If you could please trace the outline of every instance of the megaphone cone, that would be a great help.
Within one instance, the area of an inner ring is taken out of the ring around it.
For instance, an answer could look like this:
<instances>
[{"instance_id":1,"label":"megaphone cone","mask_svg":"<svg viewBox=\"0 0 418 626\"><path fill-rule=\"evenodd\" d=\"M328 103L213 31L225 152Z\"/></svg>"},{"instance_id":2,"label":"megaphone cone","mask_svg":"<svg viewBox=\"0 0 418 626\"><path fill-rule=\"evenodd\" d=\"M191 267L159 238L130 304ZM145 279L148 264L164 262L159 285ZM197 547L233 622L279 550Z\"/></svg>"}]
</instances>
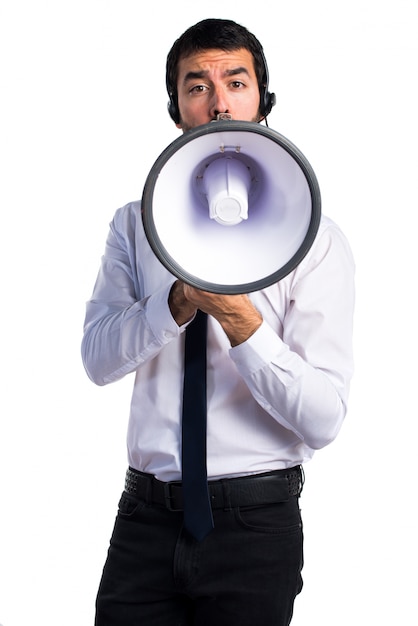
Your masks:
<instances>
[{"instance_id":1,"label":"megaphone cone","mask_svg":"<svg viewBox=\"0 0 418 626\"><path fill-rule=\"evenodd\" d=\"M252 122L220 121L203 125L189 131L171 143L156 160L145 182L142 199L142 216L145 233L152 250L163 265L176 277L195 287L214 293L227 294L249 293L269 286L283 278L299 264L311 247L318 231L321 214L320 192L316 176L303 154L287 139L271 129Z\"/></svg>"}]
</instances>

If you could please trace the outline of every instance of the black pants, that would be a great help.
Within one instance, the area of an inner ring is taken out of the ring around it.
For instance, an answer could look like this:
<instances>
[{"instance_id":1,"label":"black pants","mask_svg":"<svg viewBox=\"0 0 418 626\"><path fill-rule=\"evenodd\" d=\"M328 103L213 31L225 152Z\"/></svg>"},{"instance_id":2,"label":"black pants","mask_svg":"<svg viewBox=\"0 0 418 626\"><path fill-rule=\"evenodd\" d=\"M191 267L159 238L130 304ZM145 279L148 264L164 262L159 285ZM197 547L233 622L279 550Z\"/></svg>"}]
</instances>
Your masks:
<instances>
[{"instance_id":1,"label":"black pants","mask_svg":"<svg viewBox=\"0 0 418 626\"><path fill-rule=\"evenodd\" d=\"M119 509L97 598L95 626L289 626L292 617L294 600L302 588L303 536L298 496L291 496L287 501L263 506L214 510L215 529L199 544L182 529L182 514L138 499L124 491L119 504Z\"/></svg>"}]
</instances>

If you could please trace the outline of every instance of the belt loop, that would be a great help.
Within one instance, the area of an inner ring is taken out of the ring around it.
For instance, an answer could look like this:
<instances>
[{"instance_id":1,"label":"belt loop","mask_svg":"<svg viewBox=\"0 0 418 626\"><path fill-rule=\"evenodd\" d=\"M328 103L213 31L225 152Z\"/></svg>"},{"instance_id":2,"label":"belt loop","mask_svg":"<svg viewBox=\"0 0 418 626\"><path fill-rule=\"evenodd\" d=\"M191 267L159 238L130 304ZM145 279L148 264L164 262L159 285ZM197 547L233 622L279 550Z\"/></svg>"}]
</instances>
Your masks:
<instances>
[{"instance_id":1,"label":"belt loop","mask_svg":"<svg viewBox=\"0 0 418 626\"><path fill-rule=\"evenodd\" d=\"M146 486L144 495L144 499L147 504L152 504L153 498L153 491L154 477L149 477L151 478L145 481Z\"/></svg>"},{"instance_id":2,"label":"belt loop","mask_svg":"<svg viewBox=\"0 0 418 626\"><path fill-rule=\"evenodd\" d=\"M230 485L230 481L227 479L221 479L221 482L223 494L224 506L223 508L225 511L232 510L231 496Z\"/></svg>"},{"instance_id":3,"label":"belt loop","mask_svg":"<svg viewBox=\"0 0 418 626\"><path fill-rule=\"evenodd\" d=\"M299 495L302 493L305 481L305 474L303 465L301 465L299 466L300 474L300 488Z\"/></svg>"}]
</instances>

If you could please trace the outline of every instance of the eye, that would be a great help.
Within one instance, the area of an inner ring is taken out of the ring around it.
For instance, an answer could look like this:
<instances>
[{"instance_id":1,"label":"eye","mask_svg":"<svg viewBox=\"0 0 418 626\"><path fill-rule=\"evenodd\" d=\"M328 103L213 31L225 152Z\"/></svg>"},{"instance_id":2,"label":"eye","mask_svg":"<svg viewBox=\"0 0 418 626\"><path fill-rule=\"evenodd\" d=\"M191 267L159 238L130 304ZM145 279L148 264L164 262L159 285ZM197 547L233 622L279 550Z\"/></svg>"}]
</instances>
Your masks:
<instances>
[{"instance_id":1,"label":"eye","mask_svg":"<svg viewBox=\"0 0 418 626\"><path fill-rule=\"evenodd\" d=\"M189 89L189 93L193 94L194 93L200 93L204 92L207 88L207 87L201 84L193 86Z\"/></svg>"},{"instance_id":2,"label":"eye","mask_svg":"<svg viewBox=\"0 0 418 626\"><path fill-rule=\"evenodd\" d=\"M236 80L235 80L231 82L231 85L233 89L240 89L245 87L245 85L242 81Z\"/></svg>"}]
</instances>

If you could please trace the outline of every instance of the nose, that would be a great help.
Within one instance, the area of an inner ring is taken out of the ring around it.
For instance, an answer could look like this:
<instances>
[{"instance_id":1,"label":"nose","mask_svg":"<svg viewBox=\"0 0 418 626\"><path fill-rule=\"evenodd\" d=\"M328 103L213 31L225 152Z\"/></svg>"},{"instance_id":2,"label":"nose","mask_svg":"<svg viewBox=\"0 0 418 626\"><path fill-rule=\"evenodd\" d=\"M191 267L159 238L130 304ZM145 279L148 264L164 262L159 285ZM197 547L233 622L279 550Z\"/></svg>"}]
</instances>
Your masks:
<instances>
[{"instance_id":1,"label":"nose","mask_svg":"<svg viewBox=\"0 0 418 626\"><path fill-rule=\"evenodd\" d=\"M220 86L214 89L211 103L210 114L214 120L219 114L226 113L232 113L229 109L229 105L227 97L224 91Z\"/></svg>"}]
</instances>

